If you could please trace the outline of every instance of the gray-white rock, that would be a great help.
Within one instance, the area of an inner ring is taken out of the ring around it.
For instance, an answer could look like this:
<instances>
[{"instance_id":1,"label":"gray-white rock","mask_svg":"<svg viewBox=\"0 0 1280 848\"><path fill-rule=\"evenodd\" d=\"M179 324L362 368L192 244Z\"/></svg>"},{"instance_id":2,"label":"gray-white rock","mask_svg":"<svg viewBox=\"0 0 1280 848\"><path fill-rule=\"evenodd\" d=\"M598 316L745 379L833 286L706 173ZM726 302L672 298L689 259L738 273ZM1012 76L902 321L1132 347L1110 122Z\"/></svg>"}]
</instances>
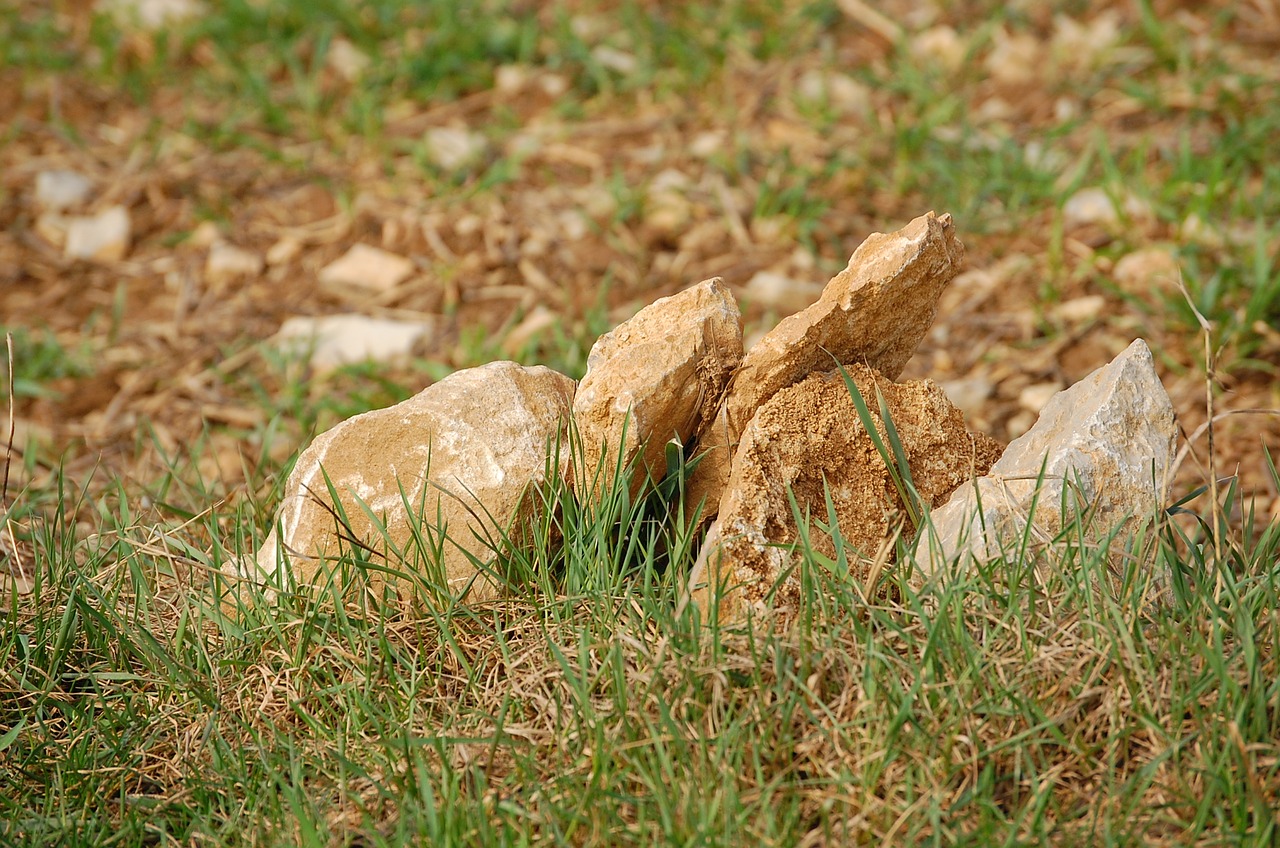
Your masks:
<instances>
[{"instance_id":1,"label":"gray-white rock","mask_svg":"<svg viewBox=\"0 0 1280 848\"><path fill-rule=\"evenodd\" d=\"M582 443L586 482L595 480L603 456L606 469L616 462L621 449L624 467L643 451L634 484L637 489L646 471L656 480L665 474L664 445L674 436L684 445L713 413L732 372L742 360L742 334L739 310L728 287L717 277L651 304L595 342L588 357L588 368L574 400L574 418Z\"/></svg>"},{"instance_id":2,"label":"gray-white rock","mask_svg":"<svg viewBox=\"0 0 1280 848\"><path fill-rule=\"evenodd\" d=\"M427 321L410 322L352 314L316 317L291 317L283 323L275 338L277 346L291 355L309 354L310 367L322 373L344 365L365 361L390 362L410 355L421 339L431 332L433 325Z\"/></svg>"},{"instance_id":3,"label":"gray-white rock","mask_svg":"<svg viewBox=\"0 0 1280 848\"><path fill-rule=\"evenodd\" d=\"M1141 524L1154 517L1167 501L1176 435L1173 406L1156 372L1149 347L1139 338L1114 360L1048 401L1033 428L1011 443L988 475L958 489L949 502L932 514L933 532L922 533L915 550L916 560L926 577L960 559L962 565L999 558L1002 550L1021 538L1035 499L1033 542L1039 546L1049 542L1078 515L1089 513L1091 539L1100 543L1117 525L1121 528L1112 545L1123 546ZM1044 462L1043 485L1036 486Z\"/></svg>"},{"instance_id":4,"label":"gray-white rock","mask_svg":"<svg viewBox=\"0 0 1280 848\"><path fill-rule=\"evenodd\" d=\"M131 224L129 213L125 207L117 205L110 207L95 215L89 216L73 216L65 218L65 255L72 259L84 259L101 262L117 261L124 258L130 244Z\"/></svg>"},{"instance_id":5,"label":"gray-white rock","mask_svg":"<svg viewBox=\"0 0 1280 848\"><path fill-rule=\"evenodd\" d=\"M46 210L61 211L82 204L88 199L92 189L92 181L78 172L66 170L42 171L37 174L35 186L35 202Z\"/></svg>"},{"instance_id":6,"label":"gray-white rock","mask_svg":"<svg viewBox=\"0 0 1280 848\"><path fill-rule=\"evenodd\" d=\"M376 291L384 291L392 289L410 276L414 268L412 260L363 243L356 243L343 256L327 265L318 273L321 284L338 287L353 287Z\"/></svg>"},{"instance_id":7,"label":"gray-white rock","mask_svg":"<svg viewBox=\"0 0 1280 848\"><path fill-rule=\"evenodd\" d=\"M275 526L253 561L238 564L245 576L278 581L280 567L290 570L300 585L315 584L340 551L339 534L368 546L373 563L402 571L418 571L432 585L472 600L493 597L500 586L477 568L471 557L487 562L493 555L483 539L498 539L499 530L508 530L517 542L541 512L529 486L545 479L550 446L564 443L575 381L542 366L526 368L511 362L496 362L452 374L399 405L358 415L317 437L300 457L288 481ZM433 544L445 533L440 560L414 545L410 512ZM410 585L397 578L370 573L373 583L392 582L402 598L410 595ZM351 526L339 529L332 511L331 485ZM372 522L369 513L379 516L385 532ZM561 459L562 474L569 455L566 450Z\"/></svg>"}]
</instances>

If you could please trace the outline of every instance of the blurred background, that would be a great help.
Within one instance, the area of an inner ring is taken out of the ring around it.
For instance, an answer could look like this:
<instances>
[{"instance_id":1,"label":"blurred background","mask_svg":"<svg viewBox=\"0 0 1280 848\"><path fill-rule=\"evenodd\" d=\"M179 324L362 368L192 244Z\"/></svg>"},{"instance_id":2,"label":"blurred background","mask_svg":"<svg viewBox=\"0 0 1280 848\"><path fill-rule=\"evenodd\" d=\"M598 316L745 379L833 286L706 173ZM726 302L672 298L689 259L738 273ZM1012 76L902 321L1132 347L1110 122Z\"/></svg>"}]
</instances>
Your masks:
<instances>
[{"instance_id":1,"label":"blurred background","mask_svg":"<svg viewBox=\"0 0 1280 848\"><path fill-rule=\"evenodd\" d=\"M717 3L232 0L9 0L0 7L0 324L13 338L15 432L10 488L49 493L61 478L152 518L195 513L215 498L248 498L264 525L282 470L311 435L356 412L401 400L454 369L505 357L580 374L593 339L652 300L711 276L722 276L742 302L749 341L812 300L868 233L895 230L929 209L953 213L969 264L945 296L935 327L903 377L937 379L976 426L1006 441L1026 430L1047 398L1109 360L1138 335L1150 341L1187 434L1206 420L1206 326L1217 411L1278 408L1279 294L1280 3L1270 0L1086 2L742 1ZM1274 416L1241 413L1217 423L1217 467L1260 495L1259 510L1280 511L1262 447L1280 445ZM1182 493L1207 478L1203 436L1183 467Z\"/></svg>"}]
</instances>

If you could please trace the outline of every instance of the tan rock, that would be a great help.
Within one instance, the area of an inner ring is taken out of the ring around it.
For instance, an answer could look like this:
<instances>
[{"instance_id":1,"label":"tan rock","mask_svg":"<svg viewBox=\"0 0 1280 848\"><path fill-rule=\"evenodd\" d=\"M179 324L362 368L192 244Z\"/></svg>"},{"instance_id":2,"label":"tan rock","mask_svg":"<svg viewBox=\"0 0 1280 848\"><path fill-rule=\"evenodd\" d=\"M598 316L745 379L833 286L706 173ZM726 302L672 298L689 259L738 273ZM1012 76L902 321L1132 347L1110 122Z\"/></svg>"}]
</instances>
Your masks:
<instances>
[{"instance_id":1,"label":"tan rock","mask_svg":"<svg viewBox=\"0 0 1280 848\"><path fill-rule=\"evenodd\" d=\"M595 480L603 457L606 472L617 459L620 446L624 466L643 452L634 486L638 488L646 471L657 480L665 473L664 446L674 436L685 445L713 413L731 374L742 360L742 334L739 311L731 292L718 277L657 301L597 340L588 357L588 368L574 399L574 419L583 444L585 480Z\"/></svg>"},{"instance_id":2,"label":"tan rock","mask_svg":"<svg viewBox=\"0 0 1280 848\"><path fill-rule=\"evenodd\" d=\"M253 561L240 566L252 576L279 579L282 566L302 585L316 583L350 541L341 544L328 487L336 491L350 526L341 530L343 538L362 540L373 563L402 571L418 571L429 584L470 599L493 597L499 585L476 569L471 557L487 562L493 555L481 538L498 539L498 530L510 528L515 539L538 513L527 487L545 478L549 446L564 441L575 381L541 366L526 368L510 362L496 362L457 372L398 405L357 415L319 436L301 455L288 481L275 526ZM439 561L415 544L407 502L432 543L447 534ZM405 598L411 586L397 580L396 589ZM370 513L380 517L385 533L370 519Z\"/></svg>"},{"instance_id":3,"label":"tan rock","mask_svg":"<svg viewBox=\"0 0 1280 848\"><path fill-rule=\"evenodd\" d=\"M408 357L423 338L432 332L434 324L429 315L417 321L406 321L353 314L316 317L297 316L286 319L274 339L277 346L289 355L307 356L309 367L322 373L349 364L366 361L391 362Z\"/></svg>"},{"instance_id":4,"label":"tan rock","mask_svg":"<svg viewBox=\"0 0 1280 848\"><path fill-rule=\"evenodd\" d=\"M769 595L797 555L788 547L799 538L790 497L802 511L817 520L809 526L810 542L818 552L835 557L835 542L816 522L828 523L827 496L832 504L854 575L866 579L868 563L898 522L905 521L907 534L913 529L890 473L862 423L841 373L834 371L813 376L778 392L761 406L744 432L733 461L733 472L690 582L692 599L706 612L715 601L721 622L739 619L749 610L775 609L794 610L800 599L799 573L792 573ZM933 381L894 384L866 366L850 365L846 369L862 394L885 444L889 444L878 410L877 390L884 399L902 445L916 490L929 507L942 503L958 485L985 471L999 454L1000 445L988 437L968 431L962 416Z\"/></svg>"},{"instance_id":5,"label":"tan rock","mask_svg":"<svg viewBox=\"0 0 1280 848\"><path fill-rule=\"evenodd\" d=\"M95 215L68 217L64 219L66 226L64 251L67 257L73 259L85 259L100 262L117 261L124 258L130 245L131 221L126 207L117 205L110 207Z\"/></svg>"},{"instance_id":6,"label":"tan rock","mask_svg":"<svg viewBox=\"0 0 1280 848\"><path fill-rule=\"evenodd\" d=\"M263 273L264 261L258 254L219 240L212 245L207 256L204 275L206 282L216 285L243 277L255 277Z\"/></svg>"},{"instance_id":7,"label":"tan rock","mask_svg":"<svg viewBox=\"0 0 1280 848\"><path fill-rule=\"evenodd\" d=\"M319 274L319 281L323 284L341 288L352 287L378 291L386 291L400 284L412 274L414 266L409 259L363 243L357 243L350 248L347 253L322 269Z\"/></svg>"},{"instance_id":8,"label":"tan rock","mask_svg":"<svg viewBox=\"0 0 1280 848\"><path fill-rule=\"evenodd\" d=\"M995 559L1022 538L1032 511L1032 547L1041 549L1078 515L1088 515L1088 535L1100 544L1119 526L1111 548L1118 551L1141 525L1167 503L1177 428L1172 404L1158 376L1148 346L1139 338L1114 360L1048 401L1033 428L1011 443L988 475L958 490L947 504L932 514L933 529L917 541L916 560L925 575L931 575L960 561L960 566Z\"/></svg>"},{"instance_id":9,"label":"tan rock","mask_svg":"<svg viewBox=\"0 0 1280 848\"><path fill-rule=\"evenodd\" d=\"M845 270L830 281L816 303L781 322L749 350L732 379L724 401L713 422L698 431L698 446L706 454L689 482L685 502L690 515L702 503L706 517L718 502L730 475L730 462L740 434L757 409L778 391L816 373L829 371L836 362L867 364L891 380L897 378L935 318L939 294L957 274L965 256L949 215L936 216L931 211L893 234L872 234L852 255Z\"/></svg>"}]
</instances>

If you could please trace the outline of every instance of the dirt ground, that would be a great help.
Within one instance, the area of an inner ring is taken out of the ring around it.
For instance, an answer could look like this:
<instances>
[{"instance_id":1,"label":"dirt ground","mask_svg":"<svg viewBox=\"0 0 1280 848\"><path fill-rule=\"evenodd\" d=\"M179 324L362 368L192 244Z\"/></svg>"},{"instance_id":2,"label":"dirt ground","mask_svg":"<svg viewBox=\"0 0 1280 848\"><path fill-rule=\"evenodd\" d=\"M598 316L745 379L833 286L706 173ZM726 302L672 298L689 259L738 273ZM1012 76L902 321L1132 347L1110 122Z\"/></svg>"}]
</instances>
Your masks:
<instances>
[{"instance_id":1,"label":"dirt ground","mask_svg":"<svg viewBox=\"0 0 1280 848\"><path fill-rule=\"evenodd\" d=\"M521 352L531 359L554 349L556 328L569 337L589 336L600 306L614 323L650 301L710 276L722 276L742 297L750 337L781 317L752 298L745 286L757 271L775 271L805 282L824 282L869 232L896 229L936 204L926 191L897 192L864 170L839 171L808 187L827 206L808 235L785 215L755 216L753 199L775 174L757 166L731 184L708 161L730 147L762 162L785 148L797 163L822 160L858 134L856 128L818 129L782 95L818 59L733 57L697 102L686 96L598 94L567 115L552 82L535 72L446 102L388 102L380 138L279 136L251 126L234 143L210 137L226 105L172 80L143 103L83 74L0 68L0 111L8 128L0 148L0 324L36 332L48 329L75 367L42 372L39 395L18 397L10 492L47 485L58 475L100 487L118 476L128 492L144 492L185 449L204 444L198 464L213 496L238 493L249 477L260 492L270 485L255 474L267 428L276 428L266 463L280 463L310 435L286 405L263 400L287 393L289 376L264 345L290 316L348 313L430 320L436 329L419 356L452 367L470 365L479 353ZM991 393L970 406L971 423L1004 441L1026 429L1036 387L1069 385L1143 335L1152 344L1185 433L1194 434L1206 418L1203 341L1190 322L1169 312L1169 292L1128 295L1110 283L1117 237L1131 250L1179 244L1188 229L1159 215L1134 215L1122 237L1102 225L1063 228L1058 210L1047 206L1024 217L956 222L968 254L967 273L947 292L936 326L902 378L971 379ZM133 222L128 252L119 261L70 260L40 229L32 197L38 172L77 170L94 183L88 211L123 204ZM428 178L402 144L437 126L481 127L498 120L520 128L493 143L487 156L515 161L509 180L488 189L461 190ZM1216 426L1217 471L1237 474L1273 515L1280 507L1260 448L1280 448L1280 417L1261 414L1228 416ZM1280 408L1280 330L1260 327L1261 341L1245 362L1227 352L1215 377L1216 412ZM390 290L375 294L321 286L317 272L359 242L411 258L414 274ZM1100 131L1116 142L1165 130L1116 84L1083 106L1094 114L1064 143L1081 149ZM211 244L218 239L270 259L258 275L215 278L205 272ZM639 190L669 170L689 176L680 202L627 211L628 189ZM1053 102L1025 85L998 92L1016 126L1046 120ZM1231 46L1240 63L1272 64L1280 29L1274 19ZM892 52L879 35L852 19L841 24L847 51L884 64ZM1175 490L1185 492L1207 478L1206 438L1197 435ZM310 375L300 391L308 404L363 377ZM430 368L388 364L382 375L412 392L430 382ZM121 63L140 61L153 46L142 33L122 46ZM69 39L89 38L76 6L64 14ZM177 60L180 68L208 61L197 44ZM892 110L894 93L876 91L869 109ZM321 83L339 94L348 83L331 71Z\"/></svg>"}]
</instances>

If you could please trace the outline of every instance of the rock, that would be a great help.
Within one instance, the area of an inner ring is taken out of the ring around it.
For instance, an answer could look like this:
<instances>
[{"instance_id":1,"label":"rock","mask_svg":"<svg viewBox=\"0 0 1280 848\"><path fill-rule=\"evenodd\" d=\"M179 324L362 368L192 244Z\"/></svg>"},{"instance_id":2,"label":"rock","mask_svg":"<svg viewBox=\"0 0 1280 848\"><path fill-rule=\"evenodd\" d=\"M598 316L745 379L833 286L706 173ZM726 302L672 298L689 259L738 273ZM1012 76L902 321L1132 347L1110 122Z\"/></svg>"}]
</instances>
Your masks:
<instances>
[{"instance_id":1,"label":"rock","mask_svg":"<svg viewBox=\"0 0 1280 848\"><path fill-rule=\"evenodd\" d=\"M1169 250L1158 248L1145 248L1126 254L1115 263L1112 275L1121 289L1131 295L1150 298L1153 293L1175 293L1181 274L1177 259Z\"/></svg>"},{"instance_id":2,"label":"rock","mask_svg":"<svg viewBox=\"0 0 1280 848\"><path fill-rule=\"evenodd\" d=\"M311 368L322 373L344 365L365 361L389 362L409 356L420 341L431 332L433 324L423 321L415 322L376 318L355 314L315 317L293 317L286 320L275 337L276 345L289 354L297 356L309 354L308 362Z\"/></svg>"},{"instance_id":3,"label":"rock","mask_svg":"<svg viewBox=\"0 0 1280 848\"><path fill-rule=\"evenodd\" d=\"M410 259L358 242L350 248L348 252L322 269L319 274L321 284L339 287L354 287L378 291L390 290L412 275L414 267Z\"/></svg>"},{"instance_id":4,"label":"rock","mask_svg":"<svg viewBox=\"0 0 1280 848\"><path fill-rule=\"evenodd\" d=\"M966 419L976 418L984 411L987 401L995 393L995 386L986 376L976 375L942 382L940 385L949 400L959 409Z\"/></svg>"},{"instance_id":5,"label":"rock","mask_svg":"<svg viewBox=\"0 0 1280 848\"><path fill-rule=\"evenodd\" d=\"M854 574L866 579L865 559L873 558L897 522L907 520L906 533L914 531L888 470L863 426L841 373L833 371L813 376L780 391L762 405L745 430L733 462L733 472L691 579L692 598L705 612L711 608L714 586L725 589L717 607L721 622L740 618L748 609L761 610L771 590L796 557L788 547L799 538L789 493L801 511L817 519L809 528L812 547L831 558L836 554L833 538L817 526L828 521L827 496L831 499ZM943 502L959 485L987 469L1000 453L998 442L967 430L963 417L932 380L895 384L863 365L846 367L863 397L883 438L885 430L878 412L877 390L883 396L902 444L913 481L922 500L931 507ZM787 577L770 602L772 609L794 609L800 598L799 572Z\"/></svg>"},{"instance_id":6,"label":"rock","mask_svg":"<svg viewBox=\"0 0 1280 848\"><path fill-rule=\"evenodd\" d=\"M1106 307L1106 299L1100 295L1086 295L1063 301L1054 308L1053 313L1056 318L1068 324L1078 324L1096 320Z\"/></svg>"},{"instance_id":7,"label":"rock","mask_svg":"<svg viewBox=\"0 0 1280 848\"><path fill-rule=\"evenodd\" d=\"M216 242L211 246L207 257L204 274L206 282L210 284L218 284L242 277L256 277L262 273L264 266L263 258L257 254L224 242Z\"/></svg>"},{"instance_id":8,"label":"rock","mask_svg":"<svg viewBox=\"0 0 1280 848\"><path fill-rule=\"evenodd\" d=\"M574 398L574 419L582 442L585 480L595 481L602 457L607 471L617 459L620 446L624 467L643 451L633 488L639 488L645 470L657 481L665 472L665 444L673 437L687 445L698 428L710 418L730 376L742 359L742 334L739 311L730 291L717 277L655 302L596 341L589 354L587 371Z\"/></svg>"},{"instance_id":9,"label":"rock","mask_svg":"<svg viewBox=\"0 0 1280 848\"><path fill-rule=\"evenodd\" d=\"M526 368L510 362L496 362L455 373L396 406L359 415L322 434L303 452L289 478L275 526L252 562L239 564L246 576L271 578L286 567L301 585L314 584L349 541L340 545L329 488L336 491L350 526L341 530L344 538L361 540L372 562L397 570L417 570L430 584L471 600L494 597L500 585L478 570L471 557L487 562L493 554L482 539L498 540L498 531L510 529L514 541L538 519L538 505L527 489L545 478L549 447L564 441L575 381L541 366ZM420 521L428 545L441 544L440 561L414 544L406 502ZM402 599L410 595L410 585L390 577ZM369 518L370 511L385 524L385 535ZM389 579L370 571L371 583Z\"/></svg>"},{"instance_id":10,"label":"rock","mask_svg":"<svg viewBox=\"0 0 1280 848\"><path fill-rule=\"evenodd\" d=\"M1039 414L1053 397L1057 395L1063 388L1061 383L1053 381L1028 385L1020 391L1018 398L1018 407L1033 414Z\"/></svg>"},{"instance_id":11,"label":"rock","mask_svg":"<svg viewBox=\"0 0 1280 848\"><path fill-rule=\"evenodd\" d=\"M98 10L114 17L119 25L125 27L136 26L149 31L176 24L198 16L204 13L204 6L196 0L98 0L96 5Z\"/></svg>"},{"instance_id":12,"label":"rock","mask_svg":"<svg viewBox=\"0 0 1280 848\"><path fill-rule=\"evenodd\" d=\"M1095 225L1110 229L1115 227L1121 222L1121 213L1130 218L1142 219L1149 216L1150 208L1143 200L1128 192L1124 193L1117 203L1105 189L1098 187L1087 187L1078 191L1067 200L1063 207L1063 219L1067 229Z\"/></svg>"},{"instance_id":13,"label":"rock","mask_svg":"<svg viewBox=\"0 0 1280 848\"><path fill-rule=\"evenodd\" d=\"M106 209L96 215L69 217L65 219L66 230L64 252L67 257L73 259L85 259L100 262L117 261L124 258L130 243L131 224L129 213L125 207L117 205Z\"/></svg>"},{"instance_id":14,"label":"rock","mask_svg":"<svg viewBox=\"0 0 1280 848\"><path fill-rule=\"evenodd\" d=\"M862 363L876 369L890 380L897 378L935 318L938 296L959 270L965 256L949 215L935 216L931 211L893 234L872 234L852 255L846 269L829 282L817 302L782 321L748 351L733 378L714 421L698 430L698 448L705 452L686 489L687 515L703 503L706 518L719 500L729 477L731 459L740 433L762 403L778 391L814 373L826 372L836 364Z\"/></svg>"},{"instance_id":15,"label":"rock","mask_svg":"<svg viewBox=\"0 0 1280 848\"><path fill-rule=\"evenodd\" d=\"M92 190L92 182L86 177L76 172L67 170L40 171L36 176L35 191L35 202L46 210L62 211L82 204L87 201Z\"/></svg>"},{"instance_id":16,"label":"rock","mask_svg":"<svg viewBox=\"0 0 1280 848\"><path fill-rule=\"evenodd\" d=\"M456 171L473 164L481 158L487 148L487 142L484 136L461 127L436 127L427 131L424 138L426 151L434 164L444 171Z\"/></svg>"},{"instance_id":17,"label":"rock","mask_svg":"<svg viewBox=\"0 0 1280 848\"><path fill-rule=\"evenodd\" d=\"M333 40L330 44L326 59L326 65L347 82L355 82L361 77L371 62L370 57L360 50L348 39L340 37Z\"/></svg>"},{"instance_id":18,"label":"rock","mask_svg":"<svg viewBox=\"0 0 1280 848\"><path fill-rule=\"evenodd\" d=\"M751 302L767 309L772 309L785 314L791 314L800 310L813 303L820 297L824 287L820 284L794 279L777 272L764 270L755 273L747 283L743 293Z\"/></svg>"},{"instance_id":19,"label":"rock","mask_svg":"<svg viewBox=\"0 0 1280 848\"><path fill-rule=\"evenodd\" d=\"M933 531L924 533L916 544L916 560L926 577L959 560L962 565L999 558L1003 547L1018 545L1035 500L1033 544L1043 545L1079 515L1089 513L1088 533L1099 544L1119 525L1112 550L1119 550L1143 522L1154 516L1167 500L1177 430L1172 404L1156 372L1150 350L1140 338L1111 362L1048 401L1033 428L1011 443L987 476L959 489L947 504L933 513ZM1036 486L1044 462L1043 485Z\"/></svg>"}]
</instances>

